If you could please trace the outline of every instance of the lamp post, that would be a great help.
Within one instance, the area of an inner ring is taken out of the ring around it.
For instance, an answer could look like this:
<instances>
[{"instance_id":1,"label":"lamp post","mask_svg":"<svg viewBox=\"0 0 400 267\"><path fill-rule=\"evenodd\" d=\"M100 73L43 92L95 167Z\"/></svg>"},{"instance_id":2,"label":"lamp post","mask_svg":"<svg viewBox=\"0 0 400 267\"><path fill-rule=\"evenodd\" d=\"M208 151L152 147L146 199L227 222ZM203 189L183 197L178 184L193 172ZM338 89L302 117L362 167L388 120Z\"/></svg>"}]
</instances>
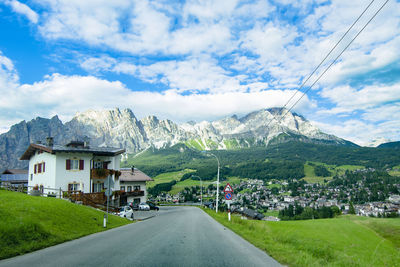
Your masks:
<instances>
[{"instance_id":1,"label":"lamp post","mask_svg":"<svg viewBox=\"0 0 400 267\"><path fill-rule=\"evenodd\" d=\"M217 178L217 188L216 205L216 214L218 211L219 195L219 180L220 166L220 162L217 156L214 154L210 152L206 151L201 151L204 153L206 153L215 157L218 163Z\"/></svg>"},{"instance_id":2,"label":"lamp post","mask_svg":"<svg viewBox=\"0 0 400 267\"><path fill-rule=\"evenodd\" d=\"M202 181L201 177L193 175L192 176L193 178L196 177L200 179L200 182L201 186L200 184L201 190L201 207L203 202L202 201L203 196L202 198L203 185L202 187Z\"/></svg>"}]
</instances>

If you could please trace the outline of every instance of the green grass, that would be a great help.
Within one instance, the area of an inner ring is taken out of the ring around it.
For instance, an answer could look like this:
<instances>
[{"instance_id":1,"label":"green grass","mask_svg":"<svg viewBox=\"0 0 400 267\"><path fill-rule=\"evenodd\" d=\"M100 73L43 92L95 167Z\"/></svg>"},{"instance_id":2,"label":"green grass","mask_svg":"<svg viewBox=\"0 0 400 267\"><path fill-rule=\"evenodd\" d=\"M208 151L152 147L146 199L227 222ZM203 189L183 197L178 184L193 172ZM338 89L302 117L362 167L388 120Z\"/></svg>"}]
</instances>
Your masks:
<instances>
[{"instance_id":1,"label":"green grass","mask_svg":"<svg viewBox=\"0 0 400 267\"><path fill-rule=\"evenodd\" d=\"M200 151L204 150L206 146L204 144L201 139L192 139L185 142L185 144L189 147L196 149Z\"/></svg>"},{"instance_id":2,"label":"green grass","mask_svg":"<svg viewBox=\"0 0 400 267\"><path fill-rule=\"evenodd\" d=\"M334 166L333 166L318 162L306 162L308 163L304 164L304 169L305 177L301 179L305 180L308 183L318 183L323 184L325 180L328 181L332 179L332 177L324 177L316 176L314 170L314 166L310 165L309 163L317 165L323 165L333 174L335 173Z\"/></svg>"},{"instance_id":3,"label":"green grass","mask_svg":"<svg viewBox=\"0 0 400 267\"><path fill-rule=\"evenodd\" d=\"M236 139L232 139L228 140L224 140L224 142L226 149L235 149L240 148L240 146Z\"/></svg>"},{"instance_id":4,"label":"green grass","mask_svg":"<svg viewBox=\"0 0 400 267\"><path fill-rule=\"evenodd\" d=\"M325 164L326 163L308 161L304 166L304 169L305 177L301 179L305 180L308 183L318 183L323 184L324 180L328 181L332 179L334 175L340 175L344 174L346 170L352 171L365 168L364 166L358 165L340 165L340 166ZM322 165L326 167L332 174L332 176L326 177L324 177L316 176L314 170L314 166L311 165Z\"/></svg>"},{"instance_id":5,"label":"green grass","mask_svg":"<svg viewBox=\"0 0 400 267\"><path fill-rule=\"evenodd\" d=\"M103 219L104 213L95 209L88 207L74 204L60 199L30 196L25 194L0 190L0 259L8 258L14 256L19 255L80 237L105 230L103 227ZM109 218L108 229L124 225L130 223L130 221L110 214Z\"/></svg>"},{"instance_id":6,"label":"green grass","mask_svg":"<svg viewBox=\"0 0 400 267\"><path fill-rule=\"evenodd\" d=\"M174 195L175 194L179 193L179 192L184 190L185 187L191 187L200 186L200 181L196 180L189 179L182 181L181 181L174 185L170 191L169 192L169 193ZM203 181L203 188L206 188L211 182L209 181Z\"/></svg>"},{"instance_id":7,"label":"green grass","mask_svg":"<svg viewBox=\"0 0 400 267\"><path fill-rule=\"evenodd\" d=\"M182 177L183 175L187 173L193 172L195 171L188 169L186 169L184 170L172 172L163 173L154 177L154 181L146 183L148 188L154 187L157 184L170 182L174 180L179 181Z\"/></svg>"},{"instance_id":8,"label":"green grass","mask_svg":"<svg viewBox=\"0 0 400 267\"><path fill-rule=\"evenodd\" d=\"M239 216L232 216L232 221L228 223L226 213L221 212L217 214L213 210L205 209L207 213L215 219L270 255L281 263L290 266L400 266L400 246L399 242L400 230L400 219L382 219L352 216L343 216L338 218L313 220L269 222L263 221L241 220Z\"/></svg>"},{"instance_id":9,"label":"green grass","mask_svg":"<svg viewBox=\"0 0 400 267\"><path fill-rule=\"evenodd\" d=\"M275 210L268 210L267 212L263 213L265 216L271 216L278 217L279 213L279 211Z\"/></svg>"},{"instance_id":10,"label":"green grass","mask_svg":"<svg viewBox=\"0 0 400 267\"><path fill-rule=\"evenodd\" d=\"M337 170L343 172L343 174L346 170L353 171L354 171L358 169L364 169L365 167L366 166L356 165L341 165L336 167Z\"/></svg>"},{"instance_id":11,"label":"green grass","mask_svg":"<svg viewBox=\"0 0 400 267\"><path fill-rule=\"evenodd\" d=\"M176 194L184 190L185 187L191 187L200 186L200 181L198 180L187 179L183 181L180 181L172 187L172 189L168 192L171 194ZM225 186L227 183L234 184L238 184L243 179L236 177L227 177L229 178L225 181L220 182L221 186ZM204 188L207 188L207 186L215 182L216 181L211 181L207 180L202 183Z\"/></svg>"}]
</instances>

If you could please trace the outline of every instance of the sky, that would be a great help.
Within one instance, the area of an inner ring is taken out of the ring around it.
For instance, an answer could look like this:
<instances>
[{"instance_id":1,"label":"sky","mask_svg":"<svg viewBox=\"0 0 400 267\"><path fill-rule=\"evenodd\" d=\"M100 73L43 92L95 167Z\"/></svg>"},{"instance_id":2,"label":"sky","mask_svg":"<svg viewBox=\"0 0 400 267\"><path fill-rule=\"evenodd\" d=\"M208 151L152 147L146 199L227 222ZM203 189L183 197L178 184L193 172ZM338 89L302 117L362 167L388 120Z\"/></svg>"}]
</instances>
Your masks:
<instances>
[{"instance_id":1,"label":"sky","mask_svg":"<svg viewBox=\"0 0 400 267\"><path fill-rule=\"evenodd\" d=\"M117 0L34 0L28 1L0 0L0 133L8 131L10 126L23 120L28 121L38 116L48 118L57 115L65 123L78 112L118 108L130 108L139 119L151 115L181 123L188 121L214 120L235 114L241 116L259 109L284 106L292 96L287 108L298 102L292 109L309 120L323 131L362 145L367 145L374 141L399 141L400 135L400 1L390 0L313 87L314 82L350 42L386 0L327 1L321 0L240 1L230 0L179 1ZM369 8L303 88L302 84L357 18L372 1Z\"/></svg>"}]
</instances>

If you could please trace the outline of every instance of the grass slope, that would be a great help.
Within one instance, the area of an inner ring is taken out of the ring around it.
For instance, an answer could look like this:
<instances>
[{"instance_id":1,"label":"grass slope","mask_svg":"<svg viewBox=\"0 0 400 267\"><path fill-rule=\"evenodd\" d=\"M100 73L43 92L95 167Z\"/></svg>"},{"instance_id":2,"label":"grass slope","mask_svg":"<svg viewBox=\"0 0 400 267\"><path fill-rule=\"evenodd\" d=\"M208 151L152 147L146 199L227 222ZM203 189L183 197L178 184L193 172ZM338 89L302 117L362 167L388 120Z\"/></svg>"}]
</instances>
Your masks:
<instances>
[{"instance_id":1,"label":"grass slope","mask_svg":"<svg viewBox=\"0 0 400 267\"><path fill-rule=\"evenodd\" d=\"M304 165L304 171L305 177L303 178L302 179L309 183L318 183L322 184L326 181L327 181L331 180L334 175L340 175L344 174L347 170L352 171L365 168L364 166L356 165L342 165L338 166L334 165L330 165L320 162L306 162ZM328 177L324 177L318 176L315 175L315 166L317 165L321 165L325 167L330 171L332 175Z\"/></svg>"},{"instance_id":2,"label":"grass slope","mask_svg":"<svg viewBox=\"0 0 400 267\"><path fill-rule=\"evenodd\" d=\"M174 180L179 181L182 177L184 174L189 173L194 171L192 170L186 169L181 171L169 172L163 173L158 175L153 178L154 181L150 182L147 183L147 187L149 188L153 187L158 184L162 183L166 183L170 182Z\"/></svg>"},{"instance_id":3,"label":"grass slope","mask_svg":"<svg viewBox=\"0 0 400 267\"><path fill-rule=\"evenodd\" d=\"M176 194L184 190L185 187L191 187L200 186L200 180L198 180L186 179L188 180L180 181L172 187L172 189L168 192L171 194ZM220 184L222 186L226 186L227 183L234 184L239 184L241 180L245 180L235 177L227 177L229 178L225 181L221 181ZM207 188L207 186L214 183L215 185L215 181L204 181L202 182L203 188Z\"/></svg>"},{"instance_id":4,"label":"grass slope","mask_svg":"<svg viewBox=\"0 0 400 267\"><path fill-rule=\"evenodd\" d=\"M95 209L88 207L74 204L60 199L30 196L25 194L0 190L0 259L8 258L14 256L19 255L80 237L105 230L102 225L104 213ZM109 218L108 229L124 225L131 222L127 220L110 214Z\"/></svg>"},{"instance_id":5,"label":"grass slope","mask_svg":"<svg viewBox=\"0 0 400 267\"><path fill-rule=\"evenodd\" d=\"M270 255L281 263L291 266L400 266L400 219L383 219L349 216L343 216L338 218L314 220L270 222L261 221L243 220L236 216L232 216L232 222L227 222L227 214L221 212L217 214L213 210L205 209L207 213L215 219Z\"/></svg>"}]
</instances>

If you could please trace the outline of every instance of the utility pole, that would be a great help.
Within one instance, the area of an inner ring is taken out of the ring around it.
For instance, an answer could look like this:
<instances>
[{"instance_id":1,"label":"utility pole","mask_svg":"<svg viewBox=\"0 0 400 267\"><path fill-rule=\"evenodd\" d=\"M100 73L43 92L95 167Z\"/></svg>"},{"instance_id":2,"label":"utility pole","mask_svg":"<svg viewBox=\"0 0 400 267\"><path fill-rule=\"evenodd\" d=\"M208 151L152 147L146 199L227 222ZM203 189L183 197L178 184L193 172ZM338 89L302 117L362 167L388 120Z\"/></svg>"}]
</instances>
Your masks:
<instances>
[{"instance_id":1,"label":"utility pole","mask_svg":"<svg viewBox=\"0 0 400 267\"><path fill-rule=\"evenodd\" d=\"M203 196L202 195L203 195L202 192L203 190L202 181L201 177L193 175L191 176L192 178L196 177L200 179L200 185L201 189L200 187L201 192L201 207L203 202L202 201Z\"/></svg>"},{"instance_id":2,"label":"utility pole","mask_svg":"<svg viewBox=\"0 0 400 267\"><path fill-rule=\"evenodd\" d=\"M216 159L218 164L217 175L217 188L216 205L216 213L218 213L219 196L219 184L220 168L220 162L217 156L214 154L210 152L206 151L202 151L202 153L204 153L214 156Z\"/></svg>"}]
</instances>

